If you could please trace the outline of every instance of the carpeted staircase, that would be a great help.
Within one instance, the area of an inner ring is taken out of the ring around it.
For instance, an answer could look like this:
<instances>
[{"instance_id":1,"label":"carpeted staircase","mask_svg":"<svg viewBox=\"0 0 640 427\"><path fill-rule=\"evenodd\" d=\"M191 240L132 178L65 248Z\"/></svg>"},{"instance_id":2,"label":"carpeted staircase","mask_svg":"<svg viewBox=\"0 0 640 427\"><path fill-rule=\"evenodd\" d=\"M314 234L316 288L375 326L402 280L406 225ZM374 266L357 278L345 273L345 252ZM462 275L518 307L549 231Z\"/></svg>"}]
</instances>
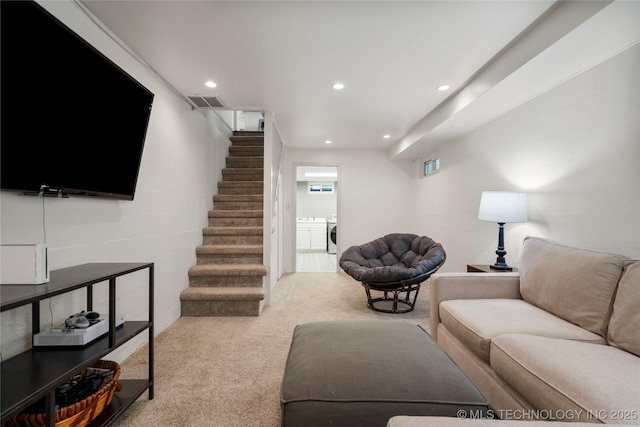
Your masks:
<instances>
[{"instance_id":1,"label":"carpeted staircase","mask_svg":"<svg viewBox=\"0 0 640 427\"><path fill-rule=\"evenodd\" d=\"M189 287L181 293L181 304L182 316L259 316L264 298L263 279L268 270L263 264L263 174L264 132L235 131L230 138L231 142L225 168L222 172L223 180L218 183L218 195L213 197L213 210L209 212L209 226L203 229L203 245L196 248L197 264L189 269Z\"/></svg>"}]
</instances>

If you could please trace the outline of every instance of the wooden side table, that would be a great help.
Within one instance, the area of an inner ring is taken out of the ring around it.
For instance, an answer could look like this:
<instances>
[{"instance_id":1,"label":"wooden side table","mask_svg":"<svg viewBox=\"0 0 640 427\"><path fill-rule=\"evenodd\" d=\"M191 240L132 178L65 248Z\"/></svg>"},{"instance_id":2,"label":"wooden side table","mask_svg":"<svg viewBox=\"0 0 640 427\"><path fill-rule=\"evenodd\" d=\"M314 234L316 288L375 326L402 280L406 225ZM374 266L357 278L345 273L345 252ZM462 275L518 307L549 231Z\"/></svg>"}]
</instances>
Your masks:
<instances>
[{"instance_id":1,"label":"wooden side table","mask_svg":"<svg viewBox=\"0 0 640 427\"><path fill-rule=\"evenodd\" d=\"M494 269L489 265L471 264L467 264L467 272L474 273L502 273L504 272L509 273L519 271L515 267L510 270L502 270Z\"/></svg>"}]
</instances>

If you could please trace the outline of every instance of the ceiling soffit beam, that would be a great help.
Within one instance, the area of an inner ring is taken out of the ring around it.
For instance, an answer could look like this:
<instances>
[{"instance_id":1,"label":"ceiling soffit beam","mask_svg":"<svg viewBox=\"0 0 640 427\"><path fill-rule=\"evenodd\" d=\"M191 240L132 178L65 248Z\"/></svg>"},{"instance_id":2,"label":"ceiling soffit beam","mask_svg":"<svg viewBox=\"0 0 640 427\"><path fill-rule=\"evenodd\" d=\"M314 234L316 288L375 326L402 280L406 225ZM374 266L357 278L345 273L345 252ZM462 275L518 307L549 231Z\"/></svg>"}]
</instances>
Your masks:
<instances>
[{"instance_id":1,"label":"ceiling soffit beam","mask_svg":"<svg viewBox=\"0 0 640 427\"><path fill-rule=\"evenodd\" d=\"M395 158L425 137L429 132L473 102L490 89L504 79L611 3L613 0L583 1L560 0L554 3L538 18L495 55L457 90L415 124L403 138L389 149L388 153L390 158Z\"/></svg>"}]
</instances>

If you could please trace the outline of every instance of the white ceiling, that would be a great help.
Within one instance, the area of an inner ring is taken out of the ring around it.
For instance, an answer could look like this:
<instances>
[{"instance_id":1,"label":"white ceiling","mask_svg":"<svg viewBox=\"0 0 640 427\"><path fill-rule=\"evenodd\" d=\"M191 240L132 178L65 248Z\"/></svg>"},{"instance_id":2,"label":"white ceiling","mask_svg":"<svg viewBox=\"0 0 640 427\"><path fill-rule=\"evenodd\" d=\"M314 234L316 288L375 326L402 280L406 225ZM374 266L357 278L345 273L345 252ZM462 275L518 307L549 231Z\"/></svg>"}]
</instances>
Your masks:
<instances>
[{"instance_id":1,"label":"white ceiling","mask_svg":"<svg viewBox=\"0 0 640 427\"><path fill-rule=\"evenodd\" d=\"M639 41L640 1L597 2L593 1L570 2L557 10L553 1L277 1L116 1L92 0L80 2L179 92L186 96L197 94L220 97L229 108L272 112L286 147L334 149L386 149L392 158L407 159L420 157L444 141L463 134ZM554 10L534 30L522 35L523 30L547 11ZM335 81L346 84L342 92L330 88ZM212 90L203 86L206 80L214 80L218 86ZM450 84L451 90L442 93L435 89L442 84Z\"/></svg>"}]
</instances>

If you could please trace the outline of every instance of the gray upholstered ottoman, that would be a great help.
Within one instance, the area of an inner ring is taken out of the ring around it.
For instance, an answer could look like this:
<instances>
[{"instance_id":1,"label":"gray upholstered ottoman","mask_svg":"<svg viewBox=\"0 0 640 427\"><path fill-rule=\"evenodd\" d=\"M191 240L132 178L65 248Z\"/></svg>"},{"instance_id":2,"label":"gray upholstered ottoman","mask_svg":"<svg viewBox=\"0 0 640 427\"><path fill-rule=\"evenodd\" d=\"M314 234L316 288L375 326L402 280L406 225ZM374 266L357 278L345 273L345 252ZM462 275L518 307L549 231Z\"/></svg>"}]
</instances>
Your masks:
<instances>
[{"instance_id":1,"label":"gray upholstered ottoman","mask_svg":"<svg viewBox=\"0 0 640 427\"><path fill-rule=\"evenodd\" d=\"M400 321L387 320L383 321L332 321L303 324L295 328L281 387L282 427L318 426L345 427L385 427L389 418L398 415L426 415L455 417L458 410L472 411L476 414L487 414L487 402L466 376L421 327Z\"/></svg>"}]
</instances>

